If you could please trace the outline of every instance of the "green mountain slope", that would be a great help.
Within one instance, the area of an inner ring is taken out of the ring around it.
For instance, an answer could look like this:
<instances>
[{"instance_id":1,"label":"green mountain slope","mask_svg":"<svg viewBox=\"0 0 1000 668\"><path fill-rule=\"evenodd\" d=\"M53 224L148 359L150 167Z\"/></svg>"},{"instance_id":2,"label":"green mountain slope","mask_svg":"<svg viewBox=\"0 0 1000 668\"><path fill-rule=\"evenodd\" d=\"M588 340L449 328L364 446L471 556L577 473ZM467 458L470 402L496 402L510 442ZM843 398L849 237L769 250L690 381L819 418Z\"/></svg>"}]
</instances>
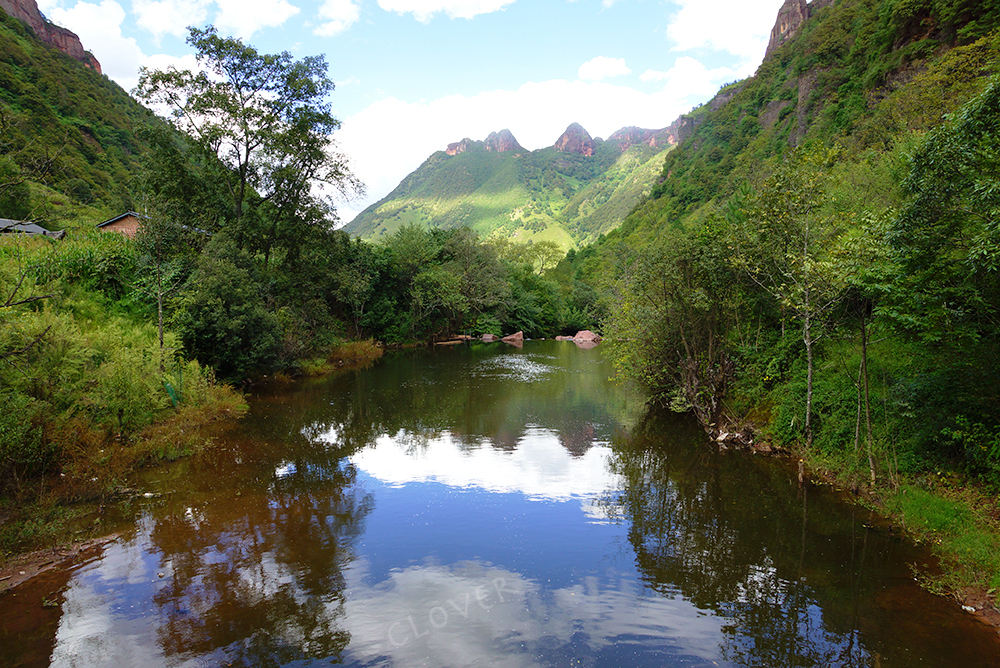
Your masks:
<instances>
[{"instance_id":1,"label":"green mountain slope","mask_svg":"<svg viewBox=\"0 0 1000 668\"><path fill-rule=\"evenodd\" d=\"M659 175L664 153L672 147L669 130L650 131L631 128L614 133L607 141L593 140L578 126L572 126L560 141L578 131L586 146L550 147L529 152L518 147L500 152L491 149L487 143L465 140L455 156L443 151L436 152L396 187L390 194L358 215L344 230L368 240L390 235L406 224L445 229L467 226L484 236L497 235L522 241L551 239L565 249L589 242L615 228L641 199L649 194Z\"/></svg>"},{"instance_id":2,"label":"green mountain slope","mask_svg":"<svg viewBox=\"0 0 1000 668\"><path fill-rule=\"evenodd\" d=\"M989 77L1000 72L1000 39L995 31L1000 25L1000 2L871 0L839 0L834 4L813 0L811 14L785 43L770 51L754 76L722 89L716 99L685 117L690 133L665 159L661 177L652 194L606 242L609 248L626 238L633 246L651 239L663 225L681 225L686 218L703 214L760 178L779 159L802 145L839 145L845 162L872 159L890 148L902 135L926 132L984 88ZM786 0L786 6L800 1Z\"/></svg>"},{"instance_id":3,"label":"green mountain slope","mask_svg":"<svg viewBox=\"0 0 1000 668\"><path fill-rule=\"evenodd\" d=\"M0 167L7 177L22 171L29 172L41 162L50 162L50 167L28 192L1 204L0 217L19 218L30 214L33 218L59 223L60 219L95 218L128 210L132 206L128 186L138 166L144 144L138 135L139 128L158 122L153 114L136 102L117 84L59 51L39 41L27 25L0 10L0 117L5 125L0 142Z\"/></svg>"},{"instance_id":4,"label":"green mountain slope","mask_svg":"<svg viewBox=\"0 0 1000 668\"><path fill-rule=\"evenodd\" d=\"M688 134L666 157L658 183L615 230L567 257L554 273L595 287L603 296L607 316L602 324L620 373L650 384L674 408L693 411L712 436L749 443L750 437L797 450L844 474L853 486L899 486L900 476L950 465L1000 486L1000 376L996 363L1000 331L1000 158L1000 0L785 0L766 56L754 76L726 87L716 99L685 117Z\"/></svg>"}]
</instances>

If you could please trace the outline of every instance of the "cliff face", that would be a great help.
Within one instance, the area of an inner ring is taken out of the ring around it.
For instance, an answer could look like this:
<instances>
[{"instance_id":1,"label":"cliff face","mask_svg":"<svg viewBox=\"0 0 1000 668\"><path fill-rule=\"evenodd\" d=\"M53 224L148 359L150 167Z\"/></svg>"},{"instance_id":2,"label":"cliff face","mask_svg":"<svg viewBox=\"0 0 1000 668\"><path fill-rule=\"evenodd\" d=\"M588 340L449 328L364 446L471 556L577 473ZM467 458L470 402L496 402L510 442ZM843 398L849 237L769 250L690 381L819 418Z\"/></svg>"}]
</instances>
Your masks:
<instances>
[{"instance_id":1,"label":"cliff face","mask_svg":"<svg viewBox=\"0 0 1000 668\"><path fill-rule=\"evenodd\" d=\"M813 0L810 4L805 0L786 0L779 10L775 24L770 34L769 42L765 54L765 58L775 50L794 37L803 23L823 7L834 4L834 0Z\"/></svg>"},{"instance_id":2,"label":"cliff face","mask_svg":"<svg viewBox=\"0 0 1000 668\"><path fill-rule=\"evenodd\" d=\"M448 144L446 151L447 155L454 156L465 152L472 146L477 143L469 138L465 138L461 141Z\"/></svg>"},{"instance_id":3,"label":"cliff face","mask_svg":"<svg viewBox=\"0 0 1000 668\"><path fill-rule=\"evenodd\" d=\"M40 40L56 48L100 73L101 69L100 64L94 56L85 50L78 36L70 30L57 26L47 21L41 14L34 0L0 0L0 6L7 14L24 22L30 26Z\"/></svg>"},{"instance_id":4,"label":"cliff face","mask_svg":"<svg viewBox=\"0 0 1000 668\"><path fill-rule=\"evenodd\" d=\"M588 156L592 155L596 147L596 143L586 130L577 123L572 123L556 142L554 146L559 152L573 153Z\"/></svg>"},{"instance_id":5,"label":"cliff face","mask_svg":"<svg viewBox=\"0 0 1000 668\"><path fill-rule=\"evenodd\" d=\"M607 141L618 145L620 151L623 152L632 146L644 143L652 148L664 148L677 142L671 140L671 135L667 129L652 130L635 127L625 127L612 134Z\"/></svg>"}]
</instances>

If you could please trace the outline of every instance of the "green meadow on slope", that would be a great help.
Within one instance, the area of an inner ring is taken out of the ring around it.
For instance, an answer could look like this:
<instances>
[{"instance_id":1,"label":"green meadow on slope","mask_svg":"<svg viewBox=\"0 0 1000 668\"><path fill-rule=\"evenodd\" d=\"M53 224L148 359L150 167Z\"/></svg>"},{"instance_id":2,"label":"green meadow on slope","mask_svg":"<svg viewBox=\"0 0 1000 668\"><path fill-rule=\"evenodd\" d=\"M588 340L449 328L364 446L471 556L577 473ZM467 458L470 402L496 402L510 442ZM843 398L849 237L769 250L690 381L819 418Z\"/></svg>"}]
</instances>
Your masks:
<instances>
[{"instance_id":1,"label":"green meadow on slope","mask_svg":"<svg viewBox=\"0 0 1000 668\"><path fill-rule=\"evenodd\" d=\"M557 150L554 146L529 152L523 149L501 152L490 151L480 142L469 142L466 150L454 156L440 150L432 155L387 196L367 209L343 228L355 236L376 241L397 231L402 225L413 224L436 229L453 229L465 225L484 237L498 236L522 242L543 240L556 242L563 250L588 243L616 227L639 201L651 192L662 166L662 157L671 147L661 130L656 148L645 143L623 146L614 135L606 141L597 141L592 155Z\"/></svg>"}]
</instances>

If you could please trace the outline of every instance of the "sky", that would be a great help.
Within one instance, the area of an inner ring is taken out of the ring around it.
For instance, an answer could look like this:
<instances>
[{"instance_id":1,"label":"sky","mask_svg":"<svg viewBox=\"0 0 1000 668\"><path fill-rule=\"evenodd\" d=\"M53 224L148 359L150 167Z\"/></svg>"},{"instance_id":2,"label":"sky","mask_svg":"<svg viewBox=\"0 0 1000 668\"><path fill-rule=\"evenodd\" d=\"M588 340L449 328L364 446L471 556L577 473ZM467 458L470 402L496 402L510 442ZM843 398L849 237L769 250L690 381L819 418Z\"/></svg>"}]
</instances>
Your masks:
<instances>
[{"instance_id":1,"label":"sky","mask_svg":"<svg viewBox=\"0 0 1000 668\"><path fill-rule=\"evenodd\" d=\"M762 59L781 0L38 0L40 10L52 21L77 33L102 65L103 73L130 92L136 84L139 68L195 67L193 51L186 43L187 27L214 25L221 35L239 37L265 54L287 51L297 58L324 54L336 88L330 101L342 125L333 137L366 187L366 195L337 203L342 223L387 194L431 154L467 137L482 141L490 132L509 129L524 148L533 150L554 144L569 124L578 122L595 137L607 137L621 127L664 128L681 114L710 99L722 85L752 75Z\"/></svg>"}]
</instances>

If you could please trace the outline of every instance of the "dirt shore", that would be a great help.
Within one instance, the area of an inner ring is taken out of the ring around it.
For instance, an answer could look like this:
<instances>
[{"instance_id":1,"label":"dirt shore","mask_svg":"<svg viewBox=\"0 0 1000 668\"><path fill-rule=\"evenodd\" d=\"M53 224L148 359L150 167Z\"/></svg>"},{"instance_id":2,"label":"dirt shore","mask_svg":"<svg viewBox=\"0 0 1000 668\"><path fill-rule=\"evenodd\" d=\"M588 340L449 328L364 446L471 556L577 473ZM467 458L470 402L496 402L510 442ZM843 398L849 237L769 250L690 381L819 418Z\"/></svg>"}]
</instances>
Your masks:
<instances>
[{"instance_id":1,"label":"dirt shore","mask_svg":"<svg viewBox=\"0 0 1000 668\"><path fill-rule=\"evenodd\" d=\"M118 536L114 534L107 536L13 556L0 566L0 594L14 588L41 573L76 559L82 554L96 549L115 540Z\"/></svg>"}]
</instances>

